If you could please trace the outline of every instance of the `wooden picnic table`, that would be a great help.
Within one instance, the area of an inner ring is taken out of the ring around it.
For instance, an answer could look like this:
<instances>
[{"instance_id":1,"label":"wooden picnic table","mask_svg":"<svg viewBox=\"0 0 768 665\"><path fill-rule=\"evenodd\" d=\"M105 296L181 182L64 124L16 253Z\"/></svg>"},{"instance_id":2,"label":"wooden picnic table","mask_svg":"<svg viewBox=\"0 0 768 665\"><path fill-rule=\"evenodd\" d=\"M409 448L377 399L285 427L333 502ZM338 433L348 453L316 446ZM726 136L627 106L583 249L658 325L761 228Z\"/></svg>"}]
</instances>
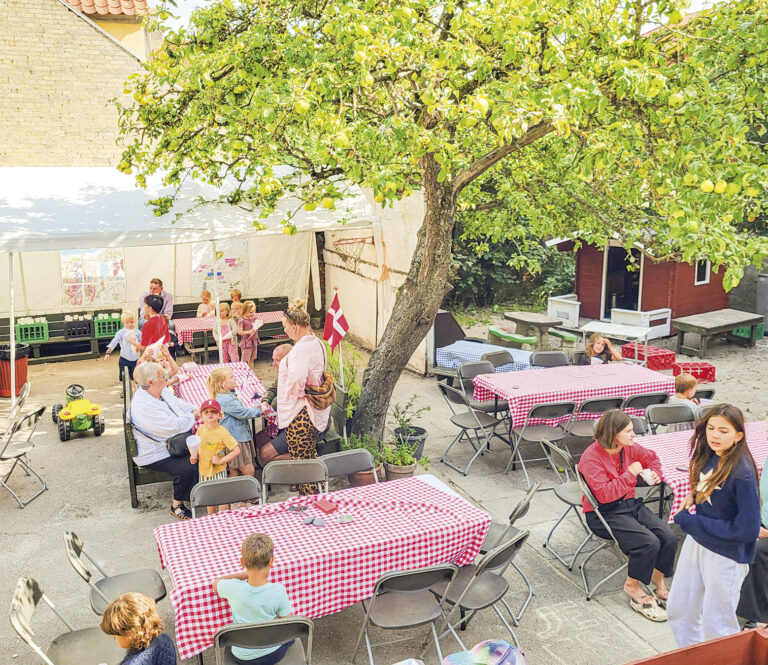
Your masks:
<instances>
[{"instance_id":1,"label":"wooden picnic table","mask_svg":"<svg viewBox=\"0 0 768 665\"><path fill-rule=\"evenodd\" d=\"M549 328L555 326L562 325L564 321L540 313L520 311L504 312L504 318L515 323L516 327L516 333L526 335L530 326L536 330L537 346L540 349L549 348L542 343Z\"/></svg>"},{"instance_id":2,"label":"wooden picnic table","mask_svg":"<svg viewBox=\"0 0 768 665\"><path fill-rule=\"evenodd\" d=\"M757 337L757 326L765 321L763 315L726 308L719 310L673 319L672 326L678 331L676 354L697 355L701 358L705 357L709 340L713 336L726 333L729 341L746 342L748 346L754 347ZM684 338L686 331L701 335L699 348L684 346ZM730 334L734 329L751 326L750 338L746 339Z\"/></svg>"}]
</instances>

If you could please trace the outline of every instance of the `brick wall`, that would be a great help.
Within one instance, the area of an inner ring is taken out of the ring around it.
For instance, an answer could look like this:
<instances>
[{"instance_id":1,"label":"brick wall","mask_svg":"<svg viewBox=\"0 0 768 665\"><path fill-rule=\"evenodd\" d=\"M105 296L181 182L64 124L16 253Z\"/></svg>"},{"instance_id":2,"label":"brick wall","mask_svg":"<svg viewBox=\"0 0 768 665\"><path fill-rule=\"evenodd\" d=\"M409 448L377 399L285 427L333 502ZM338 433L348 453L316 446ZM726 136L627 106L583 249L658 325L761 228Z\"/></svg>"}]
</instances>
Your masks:
<instances>
[{"instance_id":1,"label":"brick wall","mask_svg":"<svg viewBox=\"0 0 768 665\"><path fill-rule=\"evenodd\" d=\"M117 113L108 100L122 95L124 81L139 68L139 62L111 39L55 0L0 0L3 28L0 40L0 166L111 166L119 161Z\"/></svg>"}]
</instances>

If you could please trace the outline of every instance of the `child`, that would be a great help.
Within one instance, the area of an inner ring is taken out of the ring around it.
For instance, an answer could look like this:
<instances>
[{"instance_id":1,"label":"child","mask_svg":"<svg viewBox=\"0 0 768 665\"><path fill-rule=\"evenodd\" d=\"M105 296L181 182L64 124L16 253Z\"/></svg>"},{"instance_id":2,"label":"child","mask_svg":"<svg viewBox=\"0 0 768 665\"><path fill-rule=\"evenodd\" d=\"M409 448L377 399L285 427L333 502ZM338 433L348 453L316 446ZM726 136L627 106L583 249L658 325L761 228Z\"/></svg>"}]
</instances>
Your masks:
<instances>
[{"instance_id":1,"label":"child","mask_svg":"<svg viewBox=\"0 0 768 665\"><path fill-rule=\"evenodd\" d=\"M197 430L197 434L200 438L199 449L190 458L190 463L195 464L199 460L199 483L227 478L227 463L239 455L241 451L237 442L225 428L220 425L222 410L218 400L207 400L200 406L200 412L203 423ZM208 506L208 515L216 512L216 506ZM227 509L224 505L219 509Z\"/></svg>"},{"instance_id":2,"label":"child","mask_svg":"<svg viewBox=\"0 0 768 665\"><path fill-rule=\"evenodd\" d=\"M248 536L243 542L241 564L246 570L216 579L212 585L216 593L230 603L234 623L244 623L268 621L292 616L293 611L285 587L281 584L268 582L269 571L274 562L274 546L270 537L261 533L255 533ZM292 644L293 640L276 647L253 649L234 647L228 648L229 654L235 663L249 665L272 665L279 663Z\"/></svg>"},{"instance_id":3,"label":"child","mask_svg":"<svg viewBox=\"0 0 768 665\"><path fill-rule=\"evenodd\" d=\"M233 302L231 305L231 312L232 318L238 325L242 317L243 313L243 309L244 303L242 302Z\"/></svg>"},{"instance_id":4,"label":"child","mask_svg":"<svg viewBox=\"0 0 768 665\"><path fill-rule=\"evenodd\" d=\"M215 316L215 305L211 301L211 295L210 291L203 289L201 292L201 297L202 303L198 307L196 316L199 317Z\"/></svg>"},{"instance_id":5,"label":"child","mask_svg":"<svg viewBox=\"0 0 768 665\"><path fill-rule=\"evenodd\" d=\"M587 343L584 354L580 356L579 365L597 365L614 361L622 361L621 355L613 349L611 341L599 333L593 333L590 337Z\"/></svg>"},{"instance_id":6,"label":"child","mask_svg":"<svg viewBox=\"0 0 768 665\"><path fill-rule=\"evenodd\" d=\"M102 617L101 628L104 633L113 637L120 648L130 650L120 665L176 665L176 652L172 639L162 631L162 622L154 600L140 593L125 593L108 605Z\"/></svg>"},{"instance_id":7,"label":"child","mask_svg":"<svg viewBox=\"0 0 768 665\"><path fill-rule=\"evenodd\" d=\"M219 315L222 340L221 339L222 357L220 363L239 362L237 342L237 336L238 328L234 321L230 318L230 309L228 303L220 303L219 310ZM215 324L213 328L213 335L218 344L219 338L219 325Z\"/></svg>"},{"instance_id":8,"label":"child","mask_svg":"<svg viewBox=\"0 0 768 665\"><path fill-rule=\"evenodd\" d=\"M686 535L678 560L667 608L668 620L678 646L682 647L738 632L739 626L736 611L742 584L754 555L760 524L760 505L756 468L745 439L743 413L730 404L719 404L710 408L696 426L691 445L692 453L690 468L691 492L673 518ZM689 513L687 509L696 504L696 514Z\"/></svg>"},{"instance_id":9,"label":"child","mask_svg":"<svg viewBox=\"0 0 768 665\"><path fill-rule=\"evenodd\" d=\"M698 383L697 379L691 375L686 373L682 373L675 377L675 384L676 394L668 399L668 404L684 405L690 408L692 414L691 423L681 423L669 426L668 431L682 431L692 429L697 415L698 407L698 401L694 397Z\"/></svg>"},{"instance_id":10,"label":"child","mask_svg":"<svg viewBox=\"0 0 768 665\"><path fill-rule=\"evenodd\" d=\"M137 333L135 330L135 317L133 313L129 312L123 312L121 316L121 321L123 326L116 334L108 346L103 359L105 363L110 357L112 352L119 343L121 349L119 361L119 380L122 383L125 368L128 367L130 379L133 380L134 376L134 371L139 355L132 345L131 340L137 344Z\"/></svg>"},{"instance_id":11,"label":"child","mask_svg":"<svg viewBox=\"0 0 768 665\"><path fill-rule=\"evenodd\" d=\"M208 392L211 400L217 400L221 407L223 416L221 426L228 430L239 446L241 453L227 464L231 475L255 475L255 451L248 420L262 416L259 407L247 408L239 400L235 392L236 384L234 374L231 368L224 367L213 369L207 380Z\"/></svg>"},{"instance_id":12,"label":"child","mask_svg":"<svg viewBox=\"0 0 768 665\"><path fill-rule=\"evenodd\" d=\"M241 337L242 361L248 363L253 369L253 362L256 359L259 339L257 330L263 325L263 321L256 321L256 309L254 301L246 301L243 305L243 317L240 322L238 328L238 332Z\"/></svg>"},{"instance_id":13,"label":"child","mask_svg":"<svg viewBox=\"0 0 768 665\"><path fill-rule=\"evenodd\" d=\"M230 294L230 298L233 306L237 303L241 303L242 295L241 291L237 289L232 289Z\"/></svg>"}]
</instances>

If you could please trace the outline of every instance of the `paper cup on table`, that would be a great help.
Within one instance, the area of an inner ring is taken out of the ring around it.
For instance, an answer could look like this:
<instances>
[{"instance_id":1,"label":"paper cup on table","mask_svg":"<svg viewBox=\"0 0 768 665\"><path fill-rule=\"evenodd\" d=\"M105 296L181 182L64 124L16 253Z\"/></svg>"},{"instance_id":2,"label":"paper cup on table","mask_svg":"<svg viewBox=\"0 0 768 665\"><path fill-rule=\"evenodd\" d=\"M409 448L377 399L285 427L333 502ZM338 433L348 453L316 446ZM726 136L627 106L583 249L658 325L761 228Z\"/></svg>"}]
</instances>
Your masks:
<instances>
[{"instance_id":1,"label":"paper cup on table","mask_svg":"<svg viewBox=\"0 0 768 665\"><path fill-rule=\"evenodd\" d=\"M186 441L190 454L190 456L195 455L199 447L201 440L199 436L195 435L191 435L187 437Z\"/></svg>"}]
</instances>

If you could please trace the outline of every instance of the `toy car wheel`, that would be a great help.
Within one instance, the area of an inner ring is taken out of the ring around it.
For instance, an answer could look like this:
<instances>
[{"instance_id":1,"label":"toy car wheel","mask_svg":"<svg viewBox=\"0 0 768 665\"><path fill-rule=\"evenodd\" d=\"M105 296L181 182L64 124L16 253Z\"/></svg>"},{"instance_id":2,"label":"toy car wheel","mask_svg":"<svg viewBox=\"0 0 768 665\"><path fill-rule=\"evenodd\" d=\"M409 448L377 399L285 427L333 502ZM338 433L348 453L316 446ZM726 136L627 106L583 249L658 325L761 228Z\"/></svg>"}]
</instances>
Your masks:
<instances>
[{"instance_id":1,"label":"toy car wheel","mask_svg":"<svg viewBox=\"0 0 768 665\"><path fill-rule=\"evenodd\" d=\"M104 429L104 423L101 415L97 415L93 417L93 431L95 436L99 436L103 433Z\"/></svg>"},{"instance_id":2,"label":"toy car wheel","mask_svg":"<svg viewBox=\"0 0 768 665\"><path fill-rule=\"evenodd\" d=\"M66 441L70 440L71 434L71 429L69 421L60 420L58 424L59 436L61 441Z\"/></svg>"},{"instance_id":3,"label":"toy car wheel","mask_svg":"<svg viewBox=\"0 0 768 665\"><path fill-rule=\"evenodd\" d=\"M59 413L62 410L63 406L62 404L56 404L52 407L52 412L51 412L53 423L58 423Z\"/></svg>"}]
</instances>

